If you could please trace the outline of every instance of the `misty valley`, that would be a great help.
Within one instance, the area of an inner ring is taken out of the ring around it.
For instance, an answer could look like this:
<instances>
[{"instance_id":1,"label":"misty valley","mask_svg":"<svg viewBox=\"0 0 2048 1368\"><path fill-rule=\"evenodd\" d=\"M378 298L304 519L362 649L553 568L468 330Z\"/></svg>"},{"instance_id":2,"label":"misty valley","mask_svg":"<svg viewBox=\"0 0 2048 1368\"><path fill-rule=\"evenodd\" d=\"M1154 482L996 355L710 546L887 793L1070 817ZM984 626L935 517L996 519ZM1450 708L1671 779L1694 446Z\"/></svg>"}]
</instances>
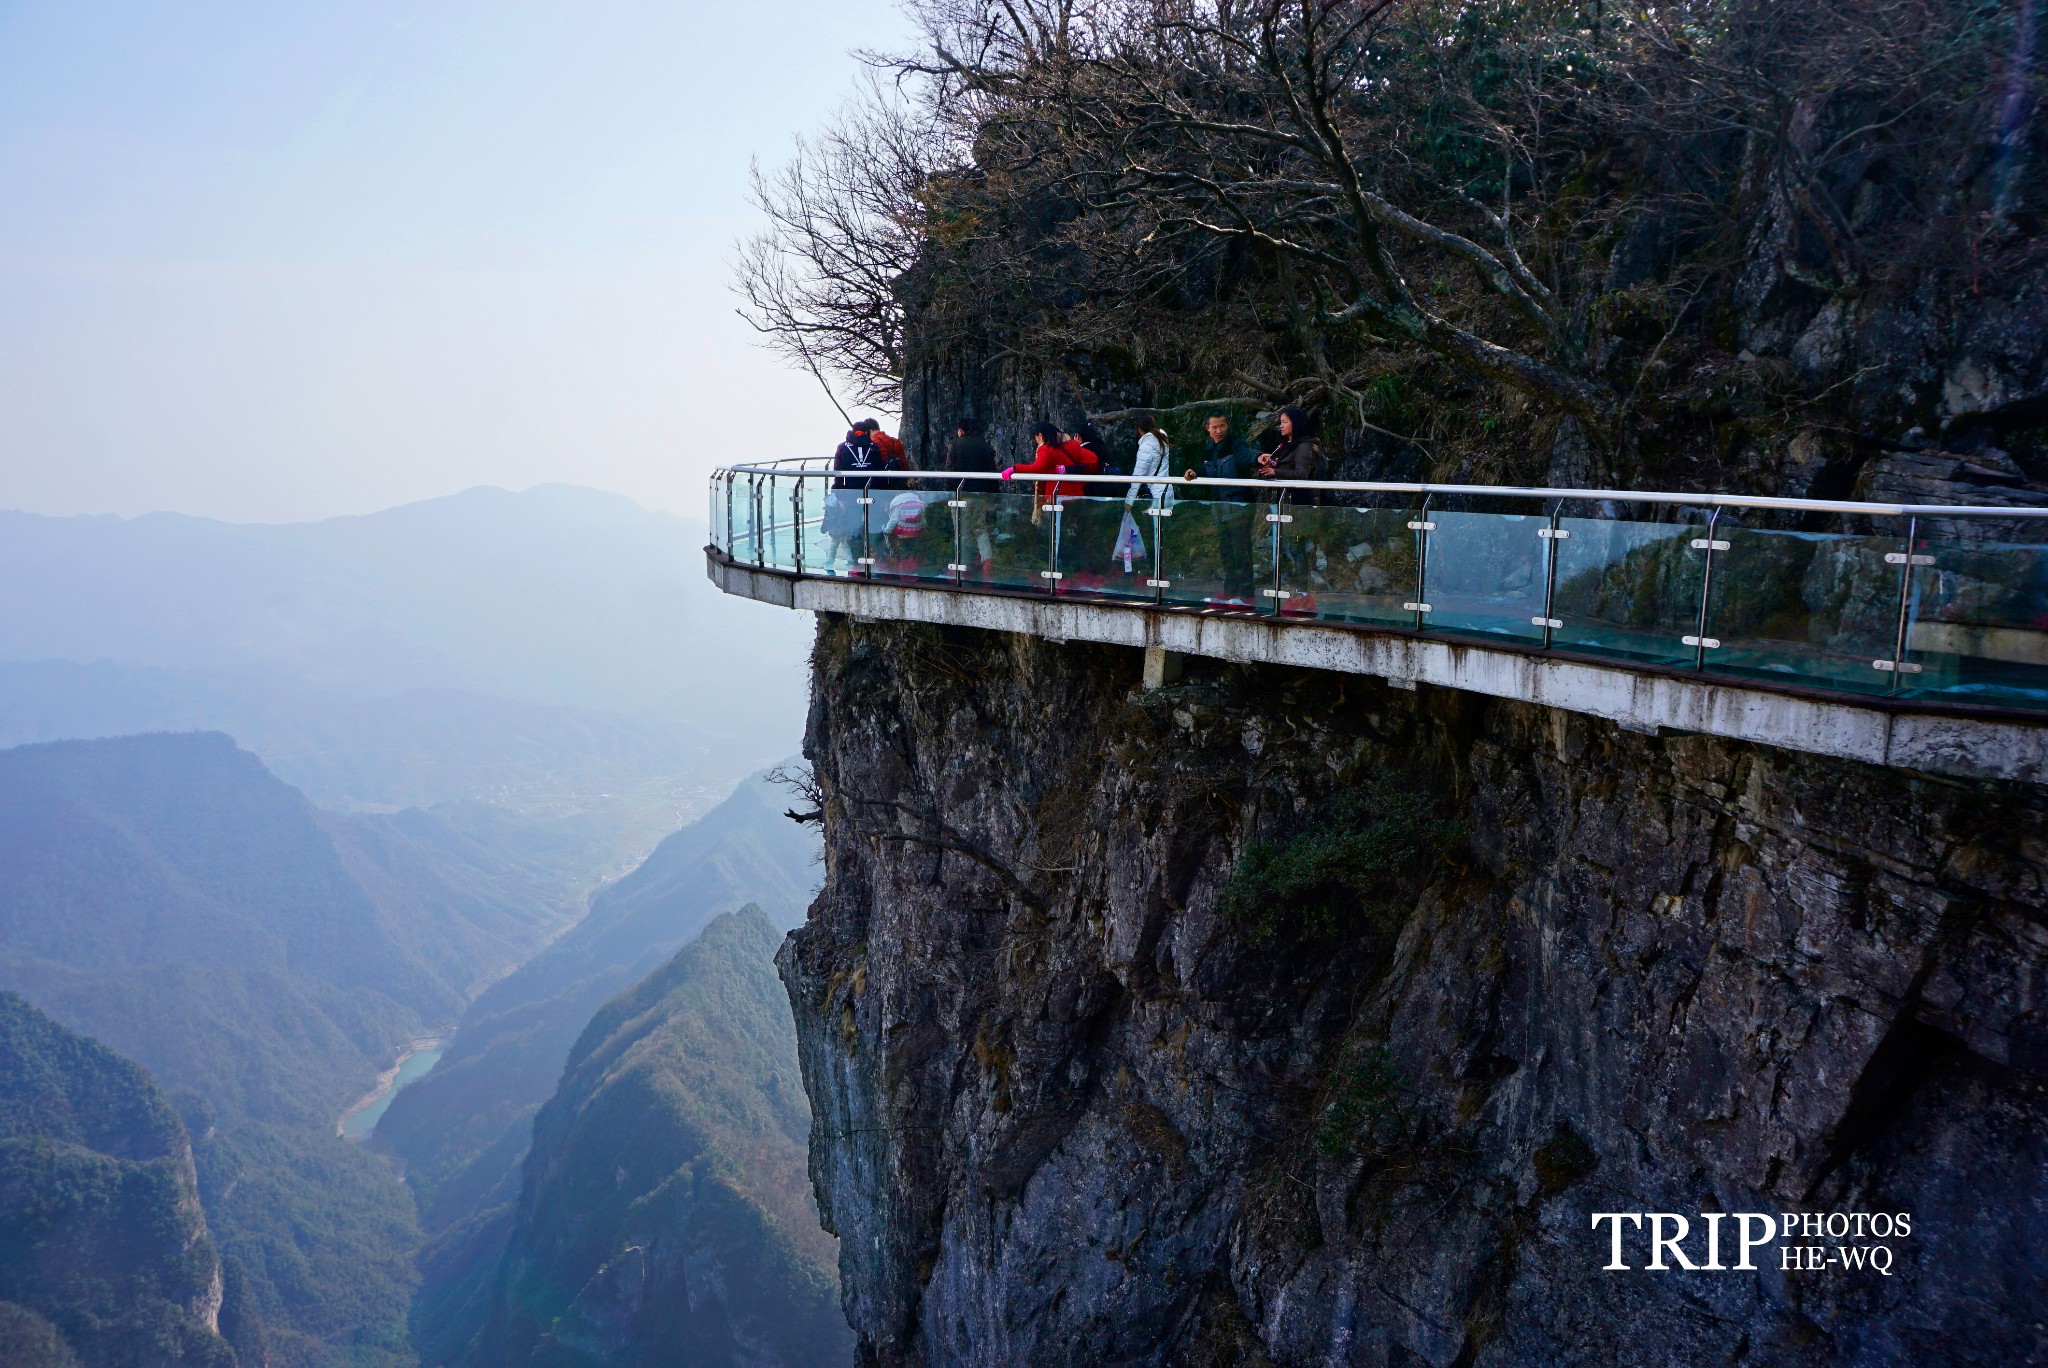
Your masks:
<instances>
[{"instance_id":1,"label":"misty valley","mask_svg":"<svg viewBox=\"0 0 2048 1368\"><path fill-rule=\"evenodd\" d=\"M850 1353L830 1238L819 1228L804 1165L809 1118L773 952L816 888L818 843L761 773L795 749L805 632L734 620L691 562L703 530L607 496L557 488L515 496L485 490L358 520L280 527L2 515L0 767L0 1363L404 1366L554 1361L562 1342L677 1343L656 1327L687 1321L691 1362L836 1362ZM697 1283L708 1265L725 1290L708 1305Z\"/></svg>"}]
</instances>

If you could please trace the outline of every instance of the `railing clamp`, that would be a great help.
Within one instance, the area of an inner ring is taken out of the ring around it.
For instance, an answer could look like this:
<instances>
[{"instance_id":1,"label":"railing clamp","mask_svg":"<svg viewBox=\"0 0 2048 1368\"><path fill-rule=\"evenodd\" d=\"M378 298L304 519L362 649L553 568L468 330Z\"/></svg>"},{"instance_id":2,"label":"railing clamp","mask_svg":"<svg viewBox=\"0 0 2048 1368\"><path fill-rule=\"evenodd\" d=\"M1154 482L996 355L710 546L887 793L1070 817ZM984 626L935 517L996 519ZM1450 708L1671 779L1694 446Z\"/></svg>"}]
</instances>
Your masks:
<instances>
[{"instance_id":1,"label":"railing clamp","mask_svg":"<svg viewBox=\"0 0 2048 1368\"><path fill-rule=\"evenodd\" d=\"M1269 523L1290 523L1294 520L1292 515L1279 514L1275 513L1269 513L1265 515L1265 520Z\"/></svg>"},{"instance_id":2,"label":"railing clamp","mask_svg":"<svg viewBox=\"0 0 2048 1368\"><path fill-rule=\"evenodd\" d=\"M1571 534L1570 529L1560 529L1542 528L1537 531L1538 538L1549 540L1564 540L1570 538Z\"/></svg>"},{"instance_id":3,"label":"railing clamp","mask_svg":"<svg viewBox=\"0 0 2048 1368\"><path fill-rule=\"evenodd\" d=\"M946 501L949 508L964 508L968 507L968 501L961 499L950 499Z\"/></svg>"},{"instance_id":4,"label":"railing clamp","mask_svg":"<svg viewBox=\"0 0 2048 1368\"><path fill-rule=\"evenodd\" d=\"M1727 551L1731 549L1731 542L1724 539L1699 538L1691 540L1690 545L1691 549L1706 551Z\"/></svg>"},{"instance_id":5,"label":"railing clamp","mask_svg":"<svg viewBox=\"0 0 2048 1368\"><path fill-rule=\"evenodd\" d=\"M971 568L967 564L949 563L946 568L951 572L956 573L965 573Z\"/></svg>"},{"instance_id":6,"label":"railing clamp","mask_svg":"<svg viewBox=\"0 0 2048 1368\"><path fill-rule=\"evenodd\" d=\"M1698 648L1713 649L1719 649L1722 643L1718 639L1693 635L1682 636L1682 644Z\"/></svg>"},{"instance_id":7,"label":"railing clamp","mask_svg":"<svg viewBox=\"0 0 2048 1368\"><path fill-rule=\"evenodd\" d=\"M1406 525L1409 530L1422 531L1436 531L1436 522L1424 520L1410 520Z\"/></svg>"},{"instance_id":8,"label":"railing clamp","mask_svg":"<svg viewBox=\"0 0 2048 1368\"><path fill-rule=\"evenodd\" d=\"M1154 518L1167 517L1172 516L1172 510L1168 508L1152 507L1145 510L1146 515Z\"/></svg>"},{"instance_id":9,"label":"railing clamp","mask_svg":"<svg viewBox=\"0 0 2048 1368\"><path fill-rule=\"evenodd\" d=\"M1915 674L1923 672L1924 666L1911 662L1880 659L1872 661L1873 669L1885 672L1895 672L1901 674Z\"/></svg>"},{"instance_id":10,"label":"railing clamp","mask_svg":"<svg viewBox=\"0 0 2048 1368\"><path fill-rule=\"evenodd\" d=\"M859 496L856 501L859 505L870 505L875 502L873 498L869 496Z\"/></svg>"},{"instance_id":11,"label":"railing clamp","mask_svg":"<svg viewBox=\"0 0 2048 1368\"><path fill-rule=\"evenodd\" d=\"M1061 506L1057 503L1047 503L1040 506L1040 511L1050 513L1058 513Z\"/></svg>"},{"instance_id":12,"label":"railing clamp","mask_svg":"<svg viewBox=\"0 0 2048 1368\"><path fill-rule=\"evenodd\" d=\"M1404 611L1426 613L1433 611L1430 604L1416 602L1405 602L1402 606Z\"/></svg>"},{"instance_id":13,"label":"railing clamp","mask_svg":"<svg viewBox=\"0 0 2048 1368\"><path fill-rule=\"evenodd\" d=\"M1531 625L1553 629L1561 629L1564 625L1563 620L1542 616L1531 617Z\"/></svg>"},{"instance_id":14,"label":"railing clamp","mask_svg":"<svg viewBox=\"0 0 2048 1368\"><path fill-rule=\"evenodd\" d=\"M1171 587L1172 581L1167 579L1147 579L1145 582L1147 586L1151 588L1162 589Z\"/></svg>"},{"instance_id":15,"label":"railing clamp","mask_svg":"<svg viewBox=\"0 0 2048 1368\"><path fill-rule=\"evenodd\" d=\"M1934 566L1936 560L1932 555L1918 554L1909 555L1902 552L1885 553L1884 562L1891 565Z\"/></svg>"},{"instance_id":16,"label":"railing clamp","mask_svg":"<svg viewBox=\"0 0 2048 1368\"><path fill-rule=\"evenodd\" d=\"M1062 572L1048 570L1038 572L1040 577L1050 580L1059 580L1064 577Z\"/></svg>"},{"instance_id":17,"label":"railing clamp","mask_svg":"<svg viewBox=\"0 0 2048 1368\"><path fill-rule=\"evenodd\" d=\"M1294 596L1292 591L1276 589L1265 589L1261 591L1262 596L1281 600L1285 600Z\"/></svg>"}]
</instances>

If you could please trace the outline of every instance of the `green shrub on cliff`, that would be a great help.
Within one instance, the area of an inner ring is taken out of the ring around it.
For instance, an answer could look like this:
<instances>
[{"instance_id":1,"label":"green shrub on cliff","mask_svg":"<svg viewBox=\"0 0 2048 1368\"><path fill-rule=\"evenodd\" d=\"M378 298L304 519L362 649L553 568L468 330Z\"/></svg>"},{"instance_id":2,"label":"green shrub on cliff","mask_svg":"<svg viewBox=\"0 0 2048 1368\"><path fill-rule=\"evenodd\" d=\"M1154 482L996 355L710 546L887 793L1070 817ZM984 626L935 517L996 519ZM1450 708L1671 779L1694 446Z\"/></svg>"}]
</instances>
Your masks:
<instances>
[{"instance_id":1,"label":"green shrub on cliff","mask_svg":"<svg viewBox=\"0 0 2048 1368\"><path fill-rule=\"evenodd\" d=\"M1434 803L1406 776L1383 770L1338 795L1312 823L1289 838L1256 842L1246 851L1224 889L1220 903L1224 914L1247 923L1258 938L1268 940L1285 927L1318 940L1356 931L1389 932L1401 923L1424 874L1437 857L1463 840L1463 823L1437 816Z\"/></svg>"}]
</instances>

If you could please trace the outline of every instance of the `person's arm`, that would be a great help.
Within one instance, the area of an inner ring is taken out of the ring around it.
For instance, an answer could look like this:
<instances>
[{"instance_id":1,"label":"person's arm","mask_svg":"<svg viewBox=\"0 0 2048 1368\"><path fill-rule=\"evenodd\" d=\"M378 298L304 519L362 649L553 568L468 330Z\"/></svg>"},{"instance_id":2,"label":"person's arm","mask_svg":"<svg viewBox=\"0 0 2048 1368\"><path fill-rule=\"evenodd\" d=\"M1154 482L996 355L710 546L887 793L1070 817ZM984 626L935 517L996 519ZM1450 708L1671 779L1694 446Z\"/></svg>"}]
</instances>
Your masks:
<instances>
[{"instance_id":1,"label":"person's arm","mask_svg":"<svg viewBox=\"0 0 2048 1368\"><path fill-rule=\"evenodd\" d=\"M1058 474L1058 466L1063 463L1058 459L1066 454L1053 447L1041 445L1036 450L1034 458L1030 463L1013 466L1003 473L1007 476L1011 474Z\"/></svg>"}]
</instances>

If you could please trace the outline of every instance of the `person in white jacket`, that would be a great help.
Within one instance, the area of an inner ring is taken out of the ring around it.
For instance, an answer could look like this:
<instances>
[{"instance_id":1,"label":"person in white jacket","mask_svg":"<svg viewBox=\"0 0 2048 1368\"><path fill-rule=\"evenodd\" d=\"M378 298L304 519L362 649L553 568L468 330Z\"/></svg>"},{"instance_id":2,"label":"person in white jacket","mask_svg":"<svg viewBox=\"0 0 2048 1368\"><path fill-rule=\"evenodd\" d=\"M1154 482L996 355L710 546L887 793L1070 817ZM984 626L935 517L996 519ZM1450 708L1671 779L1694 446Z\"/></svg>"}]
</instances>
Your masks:
<instances>
[{"instance_id":1,"label":"person in white jacket","mask_svg":"<svg viewBox=\"0 0 2048 1368\"><path fill-rule=\"evenodd\" d=\"M1133 475L1140 478L1169 475L1170 446L1163 428L1151 414L1140 414L1132 421L1140 435ZM1150 489L1154 505L1162 508L1170 506L1172 495L1171 484L1162 481L1151 484ZM1127 508L1133 504L1139 488L1134 483L1126 497Z\"/></svg>"}]
</instances>

